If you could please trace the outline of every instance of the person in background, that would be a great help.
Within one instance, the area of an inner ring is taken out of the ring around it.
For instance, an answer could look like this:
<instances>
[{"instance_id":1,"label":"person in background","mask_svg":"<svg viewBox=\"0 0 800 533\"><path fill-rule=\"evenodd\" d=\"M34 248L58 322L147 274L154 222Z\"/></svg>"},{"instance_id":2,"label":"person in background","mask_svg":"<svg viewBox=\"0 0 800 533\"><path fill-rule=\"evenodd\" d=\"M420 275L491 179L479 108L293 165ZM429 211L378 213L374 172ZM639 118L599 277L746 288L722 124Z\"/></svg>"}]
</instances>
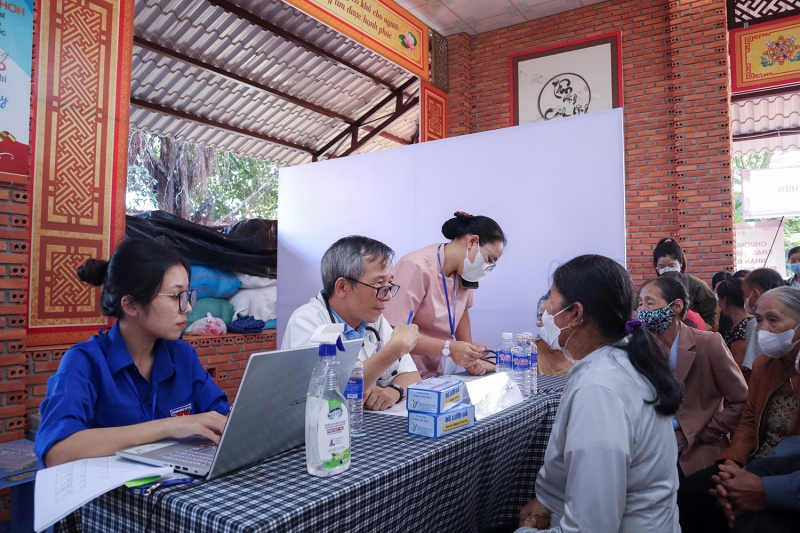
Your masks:
<instances>
[{"instance_id":1,"label":"person in background","mask_svg":"<svg viewBox=\"0 0 800 533\"><path fill-rule=\"evenodd\" d=\"M689 296L691 304L691 309L699 313L706 325L706 329L711 330L717 325L717 309L716 300L712 291L705 282L691 275L687 275L689 287ZM684 253L678 242L671 238L660 239L653 252L653 266L659 276L670 271L677 271L685 274L687 265Z\"/></svg>"},{"instance_id":2,"label":"person in background","mask_svg":"<svg viewBox=\"0 0 800 533\"><path fill-rule=\"evenodd\" d=\"M473 293L479 282L489 275L504 252L506 237L499 225L489 217L472 215L462 212L458 212L442 225L442 233L449 242L445 244L433 244L403 256L394 268L395 281L405 289L387 304L385 315L390 324L394 326L406 323L410 309L414 311L413 323L418 325L420 336L412 355L423 379L452 373L460 366L475 375L481 375L488 370L494 370L494 365L482 360L488 347L478 343L473 343L469 310L473 303Z\"/></svg>"},{"instance_id":3,"label":"person in background","mask_svg":"<svg viewBox=\"0 0 800 533\"><path fill-rule=\"evenodd\" d=\"M742 281L731 277L718 284L715 288L715 292L722 315L730 320L734 325L722 336L737 364L743 372L747 344L746 337L747 325L755 319L744 308L744 297L742 289Z\"/></svg>"},{"instance_id":4,"label":"person in background","mask_svg":"<svg viewBox=\"0 0 800 533\"><path fill-rule=\"evenodd\" d=\"M686 325L695 329L704 330L708 330L704 321L700 315L689 307L690 302L687 302L687 306L684 313L682 320ZM664 272L663 276L675 279L683 285L688 295L689 287L688 276L680 272L672 271Z\"/></svg>"},{"instance_id":5,"label":"person in background","mask_svg":"<svg viewBox=\"0 0 800 533\"><path fill-rule=\"evenodd\" d=\"M718 321L716 331L720 333L724 337L725 335L734 325L729 317L722 313L719 308L719 298L718 301L718 307L717 311ZM712 291L716 292L716 287L723 281L733 279L733 275L727 272L717 272L712 278L712 286L711 284Z\"/></svg>"},{"instance_id":6,"label":"person in background","mask_svg":"<svg viewBox=\"0 0 800 533\"><path fill-rule=\"evenodd\" d=\"M120 450L169 438L178 439L200 435L218 443L222 434L230 407L226 396L203 367L194 348L179 338L186 325L186 318L197 298L197 290L188 290L191 270L188 262L169 248L152 241L128 240L119 245L109 261L90 259L77 269L78 277L83 282L102 287L101 306L103 314L118 319L109 331L75 345L66 352L55 375L48 380L47 395L41 406L41 420L35 444L35 453L49 467L80 459L113 455Z\"/></svg>"},{"instance_id":7,"label":"person in background","mask_svg":"<svg viewBox=\"0 0 800 533\"><path fill-rule=\"evenodd\" d=\"M537 325L539 333L534 341L537 347L538 359L538 374L542 375L567 376L569 371L576 364L567 360L563 352L551 349L547 342L546 333L542 320L545 305L548 295L544 295L539 301L537 315Z\"/></svg>"},{"instance_id":8,"label":"person in background","mask_svg":"<svg viewBox=\"0 0 800 533\"><path fill-rule=\"evenodd\" d=\"M744 298L744 308L747 313L755 316L755 309L761 295L772 289L785 286L785 282L776 271L768 268L761 268L750 271L742 281L742 290ZM749 321L745 329L745 338L746 344L745 355L742 365L745 378L748 382L753 366L754 360L763 353L758 342L757 326L756 321Z\"/></svg>"},{"instance_id":9,"label":"person in background","mask_svg":"<svg viewBox=\"0 0 800 533\"><path fill-rule=\"evenodd\" d=\"M720 271L715 274L712 278L712 290L716 289L717 285L723 281L733 279L733 275L728 272Z\"/></svg>"},{"instance_id":10,"label":"person in background","mask_svg":"<svg viewBox=\"0 0 800 533\"><path fill-rule=\"evenodd\" d=\"M664 275L646 283L640 290L637 317L649 331L655 335L669 355L669 366L678 381L684 384L684 402L671 419L679 451L678 465L682 476L688 476L713 464L720 452L730 444L729 435L739 422L747 396L747 386L739 369L719 334L691 328L680 321L688 305L688 295L682 283Z\"/></svg>"},{"instance_id":11,"label":"person in background","mask_svg":"<svg viewBox=\"0 0 800 533\"><path fill-rule=\"evenodd\" d=\"M744 278L752 271L745 269L737 271L733 274L733 278L736 279L744 280Z\"/></svg>"},{"instance_id":12,"label":"person in background","mask_svg":"<svg viewBox=\"0 0 800 533\"><path fill-rule=\"evenodd\" d=\"M731 445L720 454L717 462L742 468L752 460L767 456L788 436L800 435L800 419L798 407L798 395L800 391L800 376L798 372L800 347L800 290L784 286L771 290L760 296L755 312L758 331L758 340L764 354L755 360L750 380L746 406L734 433ZM684 533L722 533L728 531L728 522L721 507L716 504L715 495L708 492L719 484L712 477L721 475L718 465L713 465L686 478L680 488L679 499L681 524ZM757 274L757 269L747 277Z\"/></svg>"},{"instance_id":13,"label":"person in background","mask_svg":"<svg viewBox=\"0 0 800 533\"><path fill-rule=\"evenodd\" d=\"M616 262L600 255L584 255L572 259L555 270L542 318L549 346L577 362L572 369L558 409L542 467L538 474L535 490L536 498L524 506L519 515L520 531L589 532L677 533L679 529L676 495L679 475L676 468L677 448L670 419L682 402L682 387L674 378L660 343L638 320L631 319L635 295L630 275Z\"/></svg>"},{"instance_id":14,"label":"person in background","mask_svg":"<svg viewBox=\"0 0 800 533\"><path fill-rule=\"evenodd\" d=\"M786 281L793 287L800 288L800 246L789 249L788 255L788 261L792 274L792 276Z\"/></svg>"},{"instance_id":15,"label":"person in background","mask_svg":"<svg viewBox=\"0 0 800 533\"><path fill-rule=\"evenodd\" d=\"M307 303L295 310L288 321L282 342L282 349L298 348L311 345L311 337L319 326L334 323L344 323L344 338L348 340L363 339L364 343L358 357L364 363L363 392L364 408L375 411L386 410L405 399L407 387L420 381L420 376L410 354L419 336L416 325L398 324L394 331L381 313L401 287L393 283L393 250L379 241L361 236L350 236L337 240L323 255L320 266L323 289Z\"/></svg>"}]
</instances>

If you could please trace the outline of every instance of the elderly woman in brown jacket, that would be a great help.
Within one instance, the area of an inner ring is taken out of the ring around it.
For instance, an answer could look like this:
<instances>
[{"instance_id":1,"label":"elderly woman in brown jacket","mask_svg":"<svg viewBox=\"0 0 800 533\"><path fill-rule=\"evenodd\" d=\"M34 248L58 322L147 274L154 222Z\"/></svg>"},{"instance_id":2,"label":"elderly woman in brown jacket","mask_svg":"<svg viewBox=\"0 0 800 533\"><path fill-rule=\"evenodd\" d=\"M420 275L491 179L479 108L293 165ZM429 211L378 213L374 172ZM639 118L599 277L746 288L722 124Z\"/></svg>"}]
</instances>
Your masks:
<instances>
[{"instance_id":1,"label":"elderly woman in brown jacket","mask_svg":"<svg viewBox=\"0 0 800 533\"><path fill-rule=\"evenodd\" d=\"M716 333L697 330L686 326L681 320L689 306L687 290L678 280L663 276L646 283L640 290L638 317L647 328L658 337L670 359L670 366L677 380L684 384L685 401L672 420L679 449L679 470L685 477L714 464L720 452L730 444L729 435L740 419L747 397L747 386L739 368L720 335Z\"/></svg>"},{"instance_id":2,"label":"elderly woman in brown jacket","mask_svg":"<svg viewBox=\"0 0 800 533\"><path fill-rule=\"evenodd\" d=\"M800 354L800 289L780 286L765 293L759 299L755 310L759 343L762 353L755 361L749 383L749 391L746 405L730 446L720 454L717 463L732 461L743 467L752 459L764 457L787 436L800 435L800 414L798 407L800 392ZM728 531L727 521L715 499L707 492L716 485L710 478L719 472L717 466L713 465L684 480L679 492L680 517L683 533L722 533Z\"/></svg>"}]
</instances>

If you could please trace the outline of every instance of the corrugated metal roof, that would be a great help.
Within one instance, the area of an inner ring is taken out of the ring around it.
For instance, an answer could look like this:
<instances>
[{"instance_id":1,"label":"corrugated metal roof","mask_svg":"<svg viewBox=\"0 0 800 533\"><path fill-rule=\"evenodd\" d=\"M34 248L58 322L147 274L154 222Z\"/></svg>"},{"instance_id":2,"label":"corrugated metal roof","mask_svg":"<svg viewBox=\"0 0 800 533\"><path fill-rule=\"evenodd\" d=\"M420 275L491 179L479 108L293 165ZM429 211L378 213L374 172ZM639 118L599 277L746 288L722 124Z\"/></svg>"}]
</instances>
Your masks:
<instances>
[{"instance_id":1,"label":"corrugated metal roof","mask_svg":"<svg viewBox=\"0 0 800 533\"><path fill-rule=\"evenodd\" d=\"M204 0L136 0L134 30L136 36L342 115L356 119L391 93L389 89L326 58L305 49ZM256 88L187 63L138 46L134 42L131 98L274 138L317 151L348 126L344 121L317 113ZM410 73L282 2L278 1L237 0L236 5L386 81L395 88L412 77ZM309 153L132 105L131 127L252 156L284 165L292 165L312 161ZM418 113L412 110L384 131L389 134L409 141L417 131ZM397 142L377 135L357 152L363 152L397 146ZM392 113L393 103L373 117ZM405 94L419 90L416 82ZM346 141L342 149L350 147Z\"/></svg>"},{"instance_id":2,"label":"corrugated metal roof","mask_svg":"<svg viewBox=\"0 0 800 533\"><path fill-rule=\"evenodd\" d=\"M734 154L743 154L780 149L784 150L800 148L800 134L796 133L800 125L800 92L758 97L731 103L731 125L734 138L733 147ZM737 136L747 136L743 139L736 139Z\"/></svg>"}]
</instances>

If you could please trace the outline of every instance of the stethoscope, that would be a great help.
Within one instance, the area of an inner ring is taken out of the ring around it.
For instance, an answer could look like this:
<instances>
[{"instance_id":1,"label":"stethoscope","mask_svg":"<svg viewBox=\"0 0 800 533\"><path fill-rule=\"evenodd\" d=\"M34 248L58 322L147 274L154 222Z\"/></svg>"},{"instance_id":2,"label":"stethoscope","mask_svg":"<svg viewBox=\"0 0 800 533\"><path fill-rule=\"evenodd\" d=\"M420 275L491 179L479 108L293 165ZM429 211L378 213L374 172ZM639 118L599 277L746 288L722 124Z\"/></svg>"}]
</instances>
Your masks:
<instances>
[{"instance_id":1,"label":"stethoscope","mask_svg":"<svg viewBox=\"0 0 800 533\"><path fill-rule=\"evenodd\" d=\"M365 329L373 334L375 339L374 343L376 346L375 352L381 349L382 343L380 335L377 329L370 325L367 325ZM338 322L334 316L330 306L326 295L323 290L321 294L322 298L330 317L331 323L336 324Z\"/></svg>"}]
</instances>

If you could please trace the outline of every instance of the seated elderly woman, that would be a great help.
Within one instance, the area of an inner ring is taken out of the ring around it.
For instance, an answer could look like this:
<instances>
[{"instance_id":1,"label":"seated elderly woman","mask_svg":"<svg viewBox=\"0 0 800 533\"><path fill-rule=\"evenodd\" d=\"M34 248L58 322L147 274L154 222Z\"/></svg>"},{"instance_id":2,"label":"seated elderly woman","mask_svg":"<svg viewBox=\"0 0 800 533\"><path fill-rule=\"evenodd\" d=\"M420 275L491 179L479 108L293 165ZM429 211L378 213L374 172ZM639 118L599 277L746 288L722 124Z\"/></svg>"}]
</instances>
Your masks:
<instances>
[{"instance_id":1,"label":"seated elderly woman","mask_svg":"<svg viewBox=\"0 0 800 533\"><path fill-rule=\"evenodd\" d=\"M719 334L689 327L681 321L688 306L688 294L683 284L664 275L648 282L641 288L639 296L638 318L646 328L656 335L669 356L669 365L677 380L684 384L684 403L671 419L680 454L678 464L682 475L690 475L713 464L720 452L730 444L729 435L740 419L747 396L747 387L742 374Z\"/></svg>"},{"instance_id":2,"label":"seated elderly woman","mask_svg":"<svg viewBox=\"0 0 800 533\"><path fill-rule=\"evenodd\" d=\"M753 459L765 457L789 435L800 435L800 417L798 413L798 392L800 388L800 375L798 371L800 347L800 290L785 286L768 291L760 296L755 312L759 344L763 353L754 361L746 405L730 446L719 455L718 462L734 467L747 465ZM713 465L686 478L681 486L679 497L681 525L684 533L701 532L728 532L728 523L721 507L717 506L714 498L709 492L716 484L712 477L719 474L719 466ZM769 529L770 533L777 533L778 529Z\"/></svg>"},{"instance_id":3,"label":"seated elderly woman","mask_svg":"<svg viewBox=\"0 0 800 533\"><path fill-rule=\"evenodd\" d=\"M670 371L665 354L657 339L632 318L634 293L632 280L623 267L611 259L596 255L586 255L574 258L556 269L542 318L549 346L576 361L561 400L548 445L543 466L538 473L535 490L536 497L520 511L520 531L545 530L556 532L625 531L641 533L677 533L679 528L676 498L678 475L676 467L677 450L670 418L681 404L682 388Z\"/></svg>"}]
</instances>

